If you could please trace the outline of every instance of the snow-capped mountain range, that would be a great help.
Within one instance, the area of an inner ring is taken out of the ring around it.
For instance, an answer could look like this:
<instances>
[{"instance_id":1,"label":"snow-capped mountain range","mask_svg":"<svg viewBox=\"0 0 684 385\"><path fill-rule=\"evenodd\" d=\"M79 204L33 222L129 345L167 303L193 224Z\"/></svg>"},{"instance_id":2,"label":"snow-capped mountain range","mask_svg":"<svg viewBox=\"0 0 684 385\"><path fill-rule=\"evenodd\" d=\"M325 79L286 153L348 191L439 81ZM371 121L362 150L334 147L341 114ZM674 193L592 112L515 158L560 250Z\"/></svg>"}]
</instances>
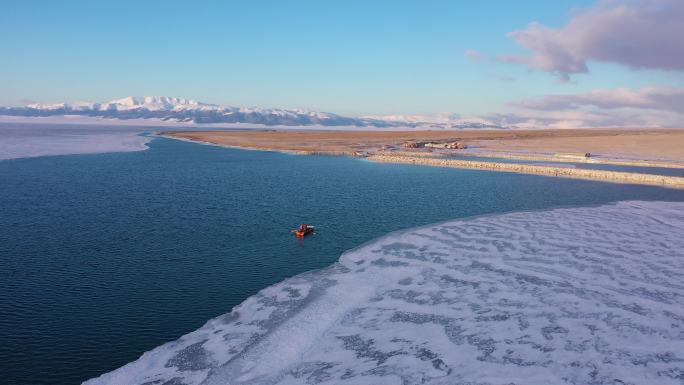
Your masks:
<instances>
[{"instance_id":1,"label":"snow-capped mountain range","mask_svg":"<svg viewBox=\"0 0 684 385\"><path fill-rule=\"evenodd\" d=\"M159 96L129 97L100 103L86 102L47 104L31 104L21 107L0 107L0 115L27 117L45 117L71 115L123 120L138 119L148 119L193 124L249 124L271 126L347 126L376 128L407 127L415 128L419 127L437 129L492 128L510 128L493 122L481 119L462 119L449 115L435 117L413 116L384 116L346 117L331 113L309 111L296 109L286 109L251 107L235 107L204 103L189 99Z\"/></svg>"}]
</instances>

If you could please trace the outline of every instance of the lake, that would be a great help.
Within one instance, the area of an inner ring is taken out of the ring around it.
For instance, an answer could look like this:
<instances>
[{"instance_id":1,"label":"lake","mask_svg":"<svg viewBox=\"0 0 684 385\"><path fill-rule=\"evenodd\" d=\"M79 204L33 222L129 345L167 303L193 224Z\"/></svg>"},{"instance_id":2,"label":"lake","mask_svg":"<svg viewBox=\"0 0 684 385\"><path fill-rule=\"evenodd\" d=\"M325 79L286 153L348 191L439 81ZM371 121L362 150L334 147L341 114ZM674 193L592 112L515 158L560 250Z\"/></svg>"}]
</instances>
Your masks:
<instances>
[{"instance_id":1,"label":"lake","mask_svg":"<svg viewBox=\"0 0 684 385\"><path fill-rule=\"evenodd\" d=\"M341 253L392 231L453 219L487 214L571 206L585 206L625 200L684 201L682 190L516 174L376 163L345 157L305 156L222 148L158 138L149 141L145 151L36 157L0 161L0 353L5 384L74 384L114 369L138 358L142 353L200 327L211 318L227 312L263 288L303 272L325 267L336 261ZM301 222L316 225L317 235L298 241L289 231Z\"/></svg>"}]
</instances>

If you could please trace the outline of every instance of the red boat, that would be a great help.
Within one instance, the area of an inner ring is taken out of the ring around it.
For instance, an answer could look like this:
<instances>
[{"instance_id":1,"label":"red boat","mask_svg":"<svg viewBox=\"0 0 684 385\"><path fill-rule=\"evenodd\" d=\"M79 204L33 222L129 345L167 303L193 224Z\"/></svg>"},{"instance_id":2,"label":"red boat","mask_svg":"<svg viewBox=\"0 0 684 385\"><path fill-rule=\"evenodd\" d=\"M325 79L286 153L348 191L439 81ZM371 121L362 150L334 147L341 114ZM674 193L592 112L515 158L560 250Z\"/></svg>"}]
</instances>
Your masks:
<instances>
[{"instance_id":1,"label":"red boat","mask_svg":"<svg viewBox=\"0 0 684 385\"><path fill-rule=\"evenodd\" d=\"M313 234L315 229L314 226L309 225L305 224L301 224L297 229L292 230L292 234L293 233L298 237L302 238L306 236L306 235Z\"/></svg>"}]
</instances>

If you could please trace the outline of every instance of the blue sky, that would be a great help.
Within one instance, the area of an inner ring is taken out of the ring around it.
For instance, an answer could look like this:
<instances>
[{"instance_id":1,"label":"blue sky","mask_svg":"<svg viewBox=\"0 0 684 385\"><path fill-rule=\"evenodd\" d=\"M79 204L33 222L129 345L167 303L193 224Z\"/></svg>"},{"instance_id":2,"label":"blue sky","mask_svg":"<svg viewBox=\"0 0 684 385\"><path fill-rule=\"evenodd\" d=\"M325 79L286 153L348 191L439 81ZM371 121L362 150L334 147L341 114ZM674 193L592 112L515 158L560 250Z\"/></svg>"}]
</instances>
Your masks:
<instances>
[{"instance_id":1,"label":"blue sky","mask_svg":"<svg viewBox=\"0 0 684 385\"><path fill-rule=\"evenodd\" d=\"M506 35L535 21L556 29L565 25L576 13L596 5L595 1L349 1L66 1L1 1L0 21L0 105L16 105L26 101L53 102L86 100L103 101L130 95L159 95L184 97L220 104L314 109L349 115L386 114L429 114L447 112L474 115L509 111L509 102L537 98L550 94L573 94L622 87L638 88L653 85L684 85L680 73L649 68L636 71L618 63L590 63L591 73L572 75L572 81L563 84L553 74L533 68L493 60L499 55L523 55L530 52ZM475 50L484 57L477 62L463 56L466 50Z\"/></svg>"}]
</instances>

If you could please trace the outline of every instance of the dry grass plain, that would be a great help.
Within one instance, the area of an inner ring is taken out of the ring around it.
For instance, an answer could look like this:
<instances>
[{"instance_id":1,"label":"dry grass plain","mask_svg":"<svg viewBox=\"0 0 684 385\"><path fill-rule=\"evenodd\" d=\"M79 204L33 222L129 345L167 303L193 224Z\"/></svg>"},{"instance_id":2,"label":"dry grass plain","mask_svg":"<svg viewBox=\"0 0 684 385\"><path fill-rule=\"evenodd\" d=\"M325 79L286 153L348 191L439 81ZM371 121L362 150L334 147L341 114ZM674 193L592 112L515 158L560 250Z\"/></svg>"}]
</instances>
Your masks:
<instances>
[{"instance_id":1,"label":"dry grass plain","mask_svg":"<svg viewBox=\"0 0 684 385\"><path fill-rule=\"evenodd\" d=\"M447 131L339 131L313 130L262 130L228 131L189 131L163 133L167 136L228 146L268 150L312 153L351 154L357 151L368 151L373 152L383 147L401 146L405 141L460 141L466 143L472 150L495 154L497 153L536 156L552 155L556 153L590 153L605 158L679 163L684 164L684 129L549 129L547 130L469 130Z\"/></svg>"}]
</instances>

